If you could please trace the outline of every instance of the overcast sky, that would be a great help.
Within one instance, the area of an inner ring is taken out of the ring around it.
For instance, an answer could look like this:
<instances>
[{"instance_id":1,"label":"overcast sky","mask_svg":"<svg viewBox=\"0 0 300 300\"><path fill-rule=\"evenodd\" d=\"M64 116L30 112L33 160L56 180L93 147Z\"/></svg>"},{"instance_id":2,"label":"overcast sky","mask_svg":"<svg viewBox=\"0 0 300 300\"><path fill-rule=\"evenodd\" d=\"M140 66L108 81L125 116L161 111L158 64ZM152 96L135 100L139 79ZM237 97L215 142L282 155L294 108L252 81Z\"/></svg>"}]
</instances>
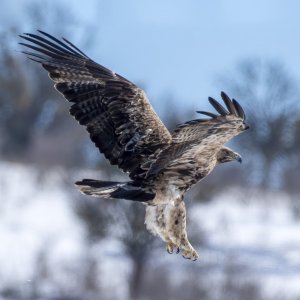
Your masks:
<instances>
[{"instance_id":1,"label":"overcast sky","mask_svg":"<svg viewBox=\"0 0 300 300\"><path fill-rule=\"evenodd\" d=\"M71 28L73 39L90 57L136 83L143 83L149 98L156 108L160 109L158 99L162 101L162 96L173 95L180 106L187 106L195 110L203 107L208 95L218 97L220 90L226 88L216 81L217 76L232 72L240 60L248 58L275 59L281 61L296 79L300 79L300 66L299 62L300 50L300 1L292 0L212 0L208 1L192 0L145 0L73 1L69 0L59 1L54 0L50 3L65 3L72 15L83 22L88 22L92 29L95 42L87 49L78 37L76 41L76 35L80 30L80 24ZM2 27L22 19L25 5L31 1L19 0L2 0L0 16ZM30 24L24 24L23 29L31 28ZM47 27L42 30L49 31Z\"/></svg>"}]
</instances>

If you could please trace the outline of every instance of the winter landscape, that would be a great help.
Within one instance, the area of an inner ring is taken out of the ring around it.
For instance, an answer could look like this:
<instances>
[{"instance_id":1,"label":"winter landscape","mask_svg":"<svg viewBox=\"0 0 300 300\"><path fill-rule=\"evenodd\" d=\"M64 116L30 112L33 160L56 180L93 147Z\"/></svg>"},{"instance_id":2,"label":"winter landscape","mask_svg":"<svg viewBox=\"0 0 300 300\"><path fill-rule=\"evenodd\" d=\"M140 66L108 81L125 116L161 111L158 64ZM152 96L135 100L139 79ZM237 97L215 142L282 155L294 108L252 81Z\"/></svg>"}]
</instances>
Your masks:
<instances>
[{"instance_id":1,"label":"winter landscape","mask_svg":"<svg viewBox=\"0 0 300 300\"><path fill-rule=\"evenodd\" d=\"M300 7L296 1L227 1L219 0L213 3L169 1L140 2L115 0L110 2L88 0L88 5L68 1L3 1L0 13L0 280L0 299L29 300L128 300L168 299L235 300L300 300L300 111L299 20L297 13ZM168 254L162 241L148 232L144 225L145 206L131 201L103 199L82 195L73 183L84 178L118 181L128 181L128 176L109 164L90 140L88 134L68 113L69 105L55 90L45 71L24 56L18 35L28 31L36 33L36 29L42 29L58 37L65 36L96 61L126 77L145 90L152 105L171 132L179 124L199 117L196 110L209 110L207 96L218 98L222 89L243 104L250 129L230 142L229 146L242 156L244 163L231 162L218 167L207 177L186 194L188 234L200 257L196 262L183 259L180 253Z\"/></svg>"}]
</instances>

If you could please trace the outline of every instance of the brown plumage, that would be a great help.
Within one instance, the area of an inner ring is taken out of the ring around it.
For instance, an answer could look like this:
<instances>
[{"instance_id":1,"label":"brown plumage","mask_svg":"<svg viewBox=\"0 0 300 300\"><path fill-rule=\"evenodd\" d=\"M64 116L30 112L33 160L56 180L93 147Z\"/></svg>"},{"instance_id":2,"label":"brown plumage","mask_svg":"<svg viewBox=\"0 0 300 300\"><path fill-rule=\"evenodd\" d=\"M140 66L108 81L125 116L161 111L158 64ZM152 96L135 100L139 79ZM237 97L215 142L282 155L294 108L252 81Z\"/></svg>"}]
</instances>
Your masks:
<instances>
[{"instance_id":1,"label":"brown plumage","mask_svg":"<svg viewBox=\"0 0 300 300\"><path fill-rule=\"evenodd\" d=\"M129 174L131 181L127 182L111 182L88 179L84 179L76 183L84 194L109 198L119 198L142 202L147 205L145 222L148 230L162 238L167 244L167 249L170 253L181 249L183 257L195 260L199 256L187 239L186 226L186 211L182 196L190 187L210 173L216 165L233 160L242 160L239 155L223 145L233 137L248 128L244 122L245 118L244 111L237 101L231 99L222 91L221 96L225 104L226 108L212 98L208 100L218 113L198 111L210 119L198 119L179 125L171 135L151 106L143 90L121 76L96 63L87 56L66 39L60 40L44 32L39 31L40 35L32 34L25 34L20 37L28 42L20 44L34 51L23 51L31 59L42 64L55 84L55 88L71 103L70 113L82 125L86 126L91 139L112 165L117 165L120 169Z\"/></svg>"}]
</instances>

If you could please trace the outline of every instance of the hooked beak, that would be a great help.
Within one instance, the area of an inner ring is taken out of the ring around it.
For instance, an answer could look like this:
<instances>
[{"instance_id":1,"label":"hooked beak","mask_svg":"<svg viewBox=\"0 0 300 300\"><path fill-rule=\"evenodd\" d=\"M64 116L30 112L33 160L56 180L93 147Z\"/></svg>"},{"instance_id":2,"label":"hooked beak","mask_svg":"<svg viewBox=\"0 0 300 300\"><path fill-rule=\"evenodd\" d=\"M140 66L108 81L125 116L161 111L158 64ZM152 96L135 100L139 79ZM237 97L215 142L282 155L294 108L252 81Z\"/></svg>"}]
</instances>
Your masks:
<instances>
[{"instance_id":1,"label":"hooked beak","mask_svg":"<svg viewBox=\"0 0 300 300\"><path fill-rule=\"evenodd\" d=\"M239 155L238 156L237 154L236 159L239 163L242 163L242 157Z\"/></svg>"},{"instance_id":2,"label":"hooked beak","mask_svg":"<svg viewBox=\"0 0 300 300\"><path fill-rule=\"evenodd\" d=\"M251 127L250 126L244 123L244 130L247 130Z\"/></svg>"}]
</instances>

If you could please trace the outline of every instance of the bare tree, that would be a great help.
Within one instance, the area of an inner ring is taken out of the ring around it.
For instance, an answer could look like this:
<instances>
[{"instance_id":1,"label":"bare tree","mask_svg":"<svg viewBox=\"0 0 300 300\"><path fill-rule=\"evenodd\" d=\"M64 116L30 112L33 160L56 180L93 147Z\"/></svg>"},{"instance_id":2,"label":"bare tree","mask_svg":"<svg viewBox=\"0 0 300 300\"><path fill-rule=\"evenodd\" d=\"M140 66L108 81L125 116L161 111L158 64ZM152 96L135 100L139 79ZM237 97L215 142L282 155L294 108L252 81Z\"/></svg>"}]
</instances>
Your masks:
<instances>
[{"instance_id":1,"label":"bare tree","mask_svg":"<svg viewBox=\"0 0 300 300\"><path fill-rule=\"evenodd\" d=\"M243 153L247 154L248 168L253 172L245 175L264 188L280 184L280 178L283 171L288 165L287 157L295 153L296 146L295 141L295 131L293 131L293 125L297 117L299 117L299 93L295 81L281 64L274 61L246 60L239 64L237 70L234 74L222 78L223 83L228 87L230 94L242 102L245 108L247 117L247 121L250 125L250 130L244 135L235 140L236 143Z\"/></svg>"},{"instance_id":2,"label":"bare tree","mask_svg":"<svg viewBox=\"0 0 300 300\"><path fill-rule=\"evenodd\" d=\"M113 223L115 235L123 242L125 249L125 254L131 259L132 265L132 271L128 282L129 286L130 296L131 299L140 299L142 285L144 281L144 277L149 259L151 256L151 252L155 250L156 244L156 240L145 228L144 222L145 212L145 208L143 204L126 201L123 202L119 201L115 201L114 212L115 214Z\"/></svg>"},{"instance_id":3,"label":"bare tree","mask_svg":"<svg viewBox=\"0 0 300 300\"><path fill-rule=\"evenodd\" d=\"M53 84L48 78L45 70L26 59L24 55L20 53L21 47L16 47L18 34L22 33L23 28L28 28L28 23L34 30L45 28L53 34L66 35L71 39L74 34L70 29L78 22L63 3L59 5L53 4L50 0L42 3L32 2L26 6L22 12L23 16L11 24L5 24L0 30L1 43L0 48L0 62L2 67L0 71L0 155L10 160L17 160L25 162L34 162L40 165L52 165L56 161L61 165L70 166L85 164L82 145L85 138L84 128L74 126L74 121L67 115L68 103L53 89ZM90 36L88 28L91 24L80 24L81 31L76 30L77 40L80 36L81 42L90 43ZM76 144L78 149L73 149Z\"/></svg>"}]
</instances>

